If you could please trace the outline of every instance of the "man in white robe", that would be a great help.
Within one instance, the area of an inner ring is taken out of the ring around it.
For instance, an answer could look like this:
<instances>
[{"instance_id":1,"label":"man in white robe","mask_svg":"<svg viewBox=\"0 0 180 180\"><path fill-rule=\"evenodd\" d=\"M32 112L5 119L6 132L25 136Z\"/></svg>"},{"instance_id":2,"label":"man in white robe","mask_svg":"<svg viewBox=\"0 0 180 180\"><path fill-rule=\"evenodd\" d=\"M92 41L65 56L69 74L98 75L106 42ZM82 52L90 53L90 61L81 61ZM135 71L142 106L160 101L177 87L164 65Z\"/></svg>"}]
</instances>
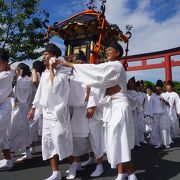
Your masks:
<instances>
[{"instance_id":1,"label":"man in white robe","mask_svg":"<svg viewBox=\"0 0 180 180\"><path fill-rule=\"evenodd\" d=\"M125 70L123 66L119 60L123 53L122 47L116 42L113 42L106 50L106 55L109 62L101 64L96 65L90 64L85 64L81 65L69 63L64 61L59 62L65 66L74 67L75 71L79 74L85 84L91 87L99 88L106 91L106 95L101 102L103 104L104 102L104 112L103 118L105 130L105 148L107 155L108 160L112 168L116 168L118 165L118 176L115 180L120 180L124 179L123 173L125 169L128 174L128 180L135 180L137 179L134 173L133 168L131 162L131 150L134 146L134 126L131 109L127 96L126 75Z\"/></svg>"},{"instance_id":2,"label":"man in white robe","mask_svg":"<svg viewBox=\"0 0 180 180\"><path fill-rule=\"evenodd\" d=\"M8 135L8 130L10 126L11 121L11 117L12 107L10 101L10 99L8 98L12 90L13 73L10 70L8 63L9 56L7 52L4 50L0 49L0 149L1 149L4 156L4 159L0 161L0 169L9 169L13 167L13 163L11 157L10 147Z\"/></svg>"},{"instance_id":3,"label":"man in white robe","mask_svg":"<svg viewBox=\"0 0 180 180\"><path fill-rule=\"evenodd\" d=\"M146 143L144 134L145 130L144 114L144 108L147 101L147 95L142 91L143 89L143 81L141 80L140 82L138 81L136 83L137 91L138 95L137 104L137 110L138 126L139 142L140 143L147 144L147 141ZM139 83L142 82L141 83L141 84Z\"/></svg>"},{"instance_id":4,"label":"man in white robe","mask_svg":"<svg viewBox=\"0 0 180 180\"><path fill-rule=\"evenodd\" d=\"M138 106L138 92L136 90L136 86L135 77L133 77L129 79L127 85L127 90L128 88L127 94L128 100L129 100L132 112L134 124L135 130L135 145L139 147L140 145L139 131L138 126L138 114L137 110Z\"/></svg>"},{"instance_id":5,"label":"man in white robe","mask_svg":"<svg viewBox=\"0 0 180 180\"><path fill-rule=\"evenodd\" d=\"M180 107L177 105L180 103L180 99L178 94L173 90L174 85L172 81L168 81L166 85L166 92L162 94L162 96L168 103L169 101L169 106L166 106L166 110L170 119L171 129L171 134L172 138L177 138L178 134L180 133L179 124L178 116L176 115L180 115Z\"/></svg>"},{"instance_id":6,"label":"man in white robe","mask_svg":"<svg viewBox=\"0 0 180 180\"><path fill-rule=\"evenodd\" d=\"M147 106L145 113L151 117L153 117L154 124L153 125L152 131L150 139L150 142L153 146L154 144L156 149L157 148L161 147L161 145L163 145L167 148L170 148L171 137L170 136L170 120L164 107L169 105L167 103L162 97L163 82L160 80L158 80L156 84L156 94L153 94L150 99L148 104L149 108ZM154 108L151 108L152 107Z\"/></svg>"},{"instance_id":7,"label":"man in white robe","mask_svg":"<svg viewBox=\"0 0 180 180\"><path fill-rule=\"evenodd\" d=\"M15 152L21 150L25 151L29 136L29 123L27 118L27 114L30 108L30 100L32 93L32 83L31 74L29 66L23 63L18 64L18 65L16 69L16 73L17 79L16 84L13 89L15 96L12 101L13 111L12 110L11 126L9 131L10 147L13 156ZM27 158L31 159L33 157L29 156Z\"/></svg>"},{"instance_id":8,"label":"man in white robe","mask_svg":"<svg viewBox=\"0 0 180 180\"><path fill-rule=\"evenodd\" d=\"M89 131L88 124L88 120L86 117L86 109L87 103L89 96L90 88L81 82L80 78L76 72L73 72L73 76L70 79L69 102L68 100L69 105L72 109L71 126L72 130L73 142L73 155L70 160L70 158L69 157L70 162L69 171L67 176L66 179L74 179L76 176L76 171L80 171L85 169L81 167L80 160L80 156L84 155L90 151L90 144L88 138ZM80 51L80 52L76 57L76 63L78 64L82 64L86 62L86 57L83 52L84 51Z\"/></svg>"},{"instance_id":9,"label":"man in white robe","mask_svg":"<svg viewBox=\"0 0 180 180\"><path fill-rule=\"evenodd\" d=\"M51 43L47 45L44 54L44 58L46 65L46 70L42 74L38 88L33 102L34 106L29 113L29 118L33 119L35 108L40 109L42 108L43 116L42 144L42 152L43 160L48 160L49 158L52 170L52 175L45 180L61 180L62 178L58 166L58 159L61 160L71 155L72 155L73 146L72 143L72 135L71 128L69 120L69 110L67 105L68 101L69 91L69 85L68 78L67 74L63 73L63 68L57 66L57 62L56 58L61 55L61 51L56 45Z\"/></svg>"},{"instance_id":10,"label":"man in white robe","mask_svg":"<svg viewBox=\"0 0 180 180\"><path fill-rule=\"evenodd\" d=\"M33 120L34 121L29 121L29 132L28 141L25 142L27 142L26 147L25 153L22 154L26 154L17 160L18 161L22 161L32 159L32 152L34 152L33 142L37 141L39 133L38 132L38 128L39 128L42 130L42 119L40 114L36 112L36 114L39 114L37 119L37 115ZM29 106L32 107L32 103L34 99L37 90L38 84L39 86L40 77L42 73L45 69L45 66L42 61L34 61L33 64L31 72L32 72L31 75L32 87L32 91L30 95L29 102ZM38 127L40 121L41 122L41 126L40 127ZM27 114L27 112L25 116L26 118ZM29 90L24 90L27 91ZM27 130L26 131L27 133Z\"/></svg>"},{"instance_id":11,"label":"man in white robe","mask_svg":"<svg viewBox=\"0 0 180 180\"><path fill-rule=\"evenodd\" d=\"M101 92L100 89L91 87L91 90L87 106L87 115L86 115L89 120L88 122L89 130L89 139L91 146L93 154L95 157L97 161L96 169L95 170L91 175L91 177L97 177L101 175L104 172L103 167L103 156L105 151L104 140L104 139L103 118L103 107L98 105L98 103L104 94L104 93ZM93 157L91 157L92 153L89 153L89 158L86 162L82 163L82 166L85 166L93 163Z\"/></svg>"},{"instance_id":12,"label":"man in white robe","mask_svg":"<svg viewBox=\"0 0 180 180\"><path fill-rule=\"evenodd\" d=\"M144 112L145 120L144 118L145 122L145 132L147 136L146 138L150 138L153 126L153 117L152 117L148 115L147 116L146 110L148 113L150 108L153 112L153 103L151 103L151 100L150 100L153 94L153 89L152 85L149 84L146 89L147 96L147 100L144 106ZM152 114L154 113L149 113Z\"/></svg>"},{"instance_id":13,"label":"man in white robe","mask_svg":"<svg viewBox=\"0 0 180 180\"><path fill-rule=\"evenodd\" d=\"M86 117L87 109L87 107L89 112L92 107L94 110L95 103L94 105L95 98L97 99L98 98L91 95L89 98L89 94L91 90L91 89L81 82L81 80L77 73L74 70L73 74L73 78L71 78L70 83L69 103L73 108L72 114L71 123L73 138L73 150L74 162L72 162L69 168L69 172L67 177L65 178L68 179L74 179L76 176L76 171L84 170L81 168L80 161L80 156L90 152L92 146L92 149L97 159L98 163L96 170L91 174L91 177L95 177L99 176L103 173L102 158L104 151L103 140L103 130L102 121L98 121L94 119L90 120ZM86 63L86 58L83 52L81 50L80 52L76 58L76 64L82 64ZM96 96L98 96L94 91L93 91Z\"/></svg>"}]
</instances>

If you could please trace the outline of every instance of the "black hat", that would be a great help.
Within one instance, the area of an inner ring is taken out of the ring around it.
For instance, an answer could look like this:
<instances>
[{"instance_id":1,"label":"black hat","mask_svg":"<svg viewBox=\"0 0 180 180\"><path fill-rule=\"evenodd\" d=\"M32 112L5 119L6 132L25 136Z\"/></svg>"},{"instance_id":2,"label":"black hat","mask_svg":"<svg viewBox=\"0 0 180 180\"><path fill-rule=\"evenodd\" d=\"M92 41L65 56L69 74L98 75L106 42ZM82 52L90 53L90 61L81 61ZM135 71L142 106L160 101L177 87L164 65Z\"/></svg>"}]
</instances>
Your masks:
<instances>
[{"instance_id":1,"label":"black hat","mask_svg":"<svg viewBox=\"0 0 180 180\"><path fill-rule=\"evenodd\" d=\"M51 44L46 45L46 50L44 51L51 53L56 56L58 57L62 55L61 49L54 44L53 43L49 43Z\"/></svg>"},{"instance_id":2,"label":"black hat","mask_svg":"<svg viewBox=\"0 0 180 180\"><path fill-rule=\"evenodd\" d=\"M87 60L85 55L83 51L81 50L80 50L78 55L76 56L76 60L81 60L86 62Z\"/></svg>"},{"instance_id":3,"label":"black hat","mask_svg":"<svg viewBox=\"0 0 180 180\"><path fill-rule=\"evenodd\" d=\"M144 86L144 81L142 80L141 79L140 84L143 84Z\"/></svg>"},{"instance_id":4,"label":"black hat","mask_svg":"<svg viewBox=\"0 0 180 180\"><path fill-rule=\"evenodd\" d=\"M20 63L20 65L19 63L17 67L22 70L22 77L27 76L25 75L30 76L31 72L30 74L30 69L28 65L24 63Z\"/></svg>"},{"instance_id":5,"label":"black hat","mask_svg":"<svg viewBox=\"0 0 180 180\"><path fill-rule=\"evenodd\" d=\"M32 68L36 69L36 72L37 70L40 74L45 70L45 66L43 62L38 60L38 61L33 62Z\"/></svg>"},{"instance_id":6,"label":"black hat","mask_svg":"<svg viewBox=\"0 0 180 180\"><path fill-rule=\"evenodd\" d=\"M162 80L158 80L156 83L156 87L163 87L164 85Z\"/></svg>"},{"instance_id":7,"label":"black hat","mask_svg":"<svg viewBox=\"0 0 180 180\"><path fill-rule=\"evenodd\" d=\"M169 80L166 85L170 85L170 86L174 87L174 83L170 80Z\"/></svg>"},{"instance_id":8,"label":"black hat","mask_svg":"<svg viewBox=\"0 0 180 180\"><path fill-rule=\"evenodd\" d=\"M3 62L8 62L9 58L9 52L6 50L1 48L0 51L0 60L5 61Z\"/></svg>"},{"instance_id":9,"label":"black hat","mask_svg":"<svg viewBox=\"0 0 180 180\"><path fill-rule=\"evenodd\" d=\"M134 83L135 85L136 82L135 77L133 77L128 80L130 81L131 79Z\"/></svg>"},{"instance_id":10,"label":"black hat","mask_svg":"<svg viewBox=\"0 0 180 180\"><path fill-rule=\"evenodd\" d=\"M140 87L140 81L137 81L136 84L137 87Z\"/></svg>"},{"instance_id":11,"label":"black hat","mask_svg":"<svg viewBox=\"0 0 180 180\"><path fill-rule=\"evenodd\" d=\"M111 43L108 47L112 47L113 48L119 52L120 52L120 57L122 57L124 51L123 50L122 46L118 43L115 41Z\"/></svg>"}]
</instances>

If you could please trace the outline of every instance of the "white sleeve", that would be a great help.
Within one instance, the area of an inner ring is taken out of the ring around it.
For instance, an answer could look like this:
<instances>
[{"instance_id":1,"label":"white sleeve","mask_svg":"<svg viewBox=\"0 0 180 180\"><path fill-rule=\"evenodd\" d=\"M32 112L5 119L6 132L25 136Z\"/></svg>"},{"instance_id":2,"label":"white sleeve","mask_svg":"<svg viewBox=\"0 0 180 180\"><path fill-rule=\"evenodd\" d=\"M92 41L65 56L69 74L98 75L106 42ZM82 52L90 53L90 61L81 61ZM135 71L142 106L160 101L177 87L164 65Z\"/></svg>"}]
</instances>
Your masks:
<instances>
[{"instance_id":1,"label":"white sleeve","mask_svg":"<svg viewBox=\"0 0 180 180\"><path fill-rule=\"evenodd\" d=\"M87 86L99 88L106 88L114 86L118 84L119 84L118 80L120 72L117 73L116 67L115 65L119 66L118 65L117 63L105 63L101 64L97 64L99 65L91 64L75 64L74 67L75 70L79 75L83 83L87 85Z\"/></svg>"},{"instance_id":2,"label":"white sleeve","mask_svg":"<svg viewBox=\"0 0 180 180\"><path fill-rule=\"evenodd\" d=\"M88 102L87 107L87 108L92 107L93 107L97 106L99 101L100 95L100 89L91 87L91 89Z\"/></svg>"},{"instance_id":3,"label":"white sleeve","mask_svg":"<svg viewBox=\"0 0 180 180\"><path fill-rule=\"evenodd\" d=\"M68 75L64 74L60 74L60 73L56 75L54 79L53 88L53 92L50 92L50 93L52 96L52 98L54 102L58 109L61 109L65 107L66 106L67 106L69 94L69 86Z\"/></svg>"},{"instance_id":4,"label":"white sleeve","mask_svg":"<svg viewBox=\"0 0 180 180\"><path fill-rule=\"evenodd\" d=\"M0 103L2 102L8 97L12 90L12 87L13 75L11 71L2 71L4 72L0 72Z\"/></svg>"},{"instance_id":5,"label":"white sleeve","mask_svg":"<svg viewBox=\"0 0 180 180\"><path fill-rule=\"evenodd\" d=\"M85 96L87 88L86 87L82 82L78 81L75 79L71 79L69 83L69 97L68 102L69 106L75 107L79 107L84 106L85 100Z\"/></svg>"},{"instance_id":6,"label":"white sleeve","mask_svg":"<svg viewBox=\"0 0 180 180\"><path fill-rule=\"evenodd\" d=\"M17 80L17 82L15 86L15 97L17 98L19 102L24 103L28 103L26 102L30 103L29 101L31 96L32 88L32 79L29 77L23 77L23 78L19 76Z\"/></svg>"},{"instance_id":7,"label":"white sleeve","mask_svg":"<svg viewBox=\"0 0 180 180\"><path fill-rule=\"evenodd\" d=\"M178 94L176 94L175 99L175 105L177 113L178 114L180 114L180 98Z\"/></svg>"}]
</instances>

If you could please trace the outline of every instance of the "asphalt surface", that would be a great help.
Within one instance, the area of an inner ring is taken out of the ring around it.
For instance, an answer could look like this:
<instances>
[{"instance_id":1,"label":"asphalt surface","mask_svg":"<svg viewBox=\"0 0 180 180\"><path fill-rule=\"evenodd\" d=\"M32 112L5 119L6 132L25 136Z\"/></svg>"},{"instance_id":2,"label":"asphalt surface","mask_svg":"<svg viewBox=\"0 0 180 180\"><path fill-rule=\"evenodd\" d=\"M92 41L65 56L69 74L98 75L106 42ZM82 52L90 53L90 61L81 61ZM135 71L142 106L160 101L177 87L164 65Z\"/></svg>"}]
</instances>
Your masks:
<instances>
[{"instance_id":1,"label":"asphalt surface","mask_svg":"<svg viewBox=\"0 0 180 180\"><path fill-rule=\"evenodd\" d=\"M132 159L135 170L138 180L180 180L180 136L170 148L171 149L166 149L162 148L156 149L149 145L143 145L140 147L136 147L132 152ZM43 180L51 175L51 171L50 166L48 161L42 161L39 142L36 146L36 151L32 160L27 161L20 163L16 163L12 169L7 171L0 171L0 180ZM101 177L95 178L91 178L90 175L95 169L95 165L91 165L85 168L85 170L77 173L76 180L88 180L92 179L97 180L114 180L117 175L117 169L111 169L105 157L104 158L104 172ZM59 167L64 180L66 175L66 171L69 165L67 160L63 160L63 161L59 163ZM16 158L20 157L20 153L17 157ZM0 160L2 157L0 154Z\"/></svg>"}]
</instances>

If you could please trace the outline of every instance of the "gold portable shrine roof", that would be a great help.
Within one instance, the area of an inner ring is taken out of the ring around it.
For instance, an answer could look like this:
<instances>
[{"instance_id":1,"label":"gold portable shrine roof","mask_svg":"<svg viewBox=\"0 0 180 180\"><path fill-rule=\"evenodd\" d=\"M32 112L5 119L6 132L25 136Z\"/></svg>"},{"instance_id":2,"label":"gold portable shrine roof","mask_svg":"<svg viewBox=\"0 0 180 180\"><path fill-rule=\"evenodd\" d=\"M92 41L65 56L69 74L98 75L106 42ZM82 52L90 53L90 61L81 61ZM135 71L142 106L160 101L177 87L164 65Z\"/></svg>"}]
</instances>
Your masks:
<instances>
[{"instance_id":1,"label":"gold portable shrine roof","mask_svg":"<svg viewBox=\"0 0 180 180\"><path fill-rule=\"evenodd\" d=\"M99 36L99 35L102 31L102 19L105 18L102 14L93 10L87 10L85 11L80 13L76 15L71 17L68 19L64 21L59 23L55 22L53 26L51 26L50 30L53 35L57 35L65 41L72 41L80 39L89 39L98 40ZM119 27L116 25L110 25L105 19L103 28L103 34L101 43L105 46L113 41L122 41L126 42L127 40L127 36L123 35L122 31L120 31Z\"/></svg>"}]
</instances>

